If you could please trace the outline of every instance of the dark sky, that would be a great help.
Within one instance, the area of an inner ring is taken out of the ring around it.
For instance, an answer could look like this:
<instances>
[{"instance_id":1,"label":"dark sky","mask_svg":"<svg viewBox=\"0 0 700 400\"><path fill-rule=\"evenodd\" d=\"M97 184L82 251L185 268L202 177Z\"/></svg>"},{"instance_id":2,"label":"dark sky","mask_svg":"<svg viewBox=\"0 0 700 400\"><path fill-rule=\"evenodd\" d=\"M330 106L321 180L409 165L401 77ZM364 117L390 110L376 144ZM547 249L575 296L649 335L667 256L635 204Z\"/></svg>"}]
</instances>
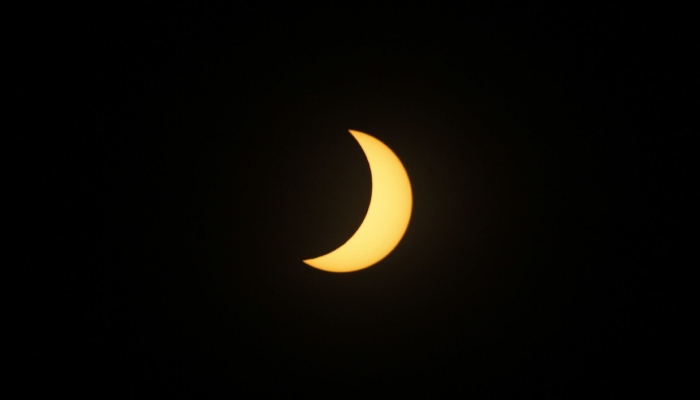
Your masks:
<instances>
[{"instance_id":1,"label":"dark sky","mask_svg":"<svg viewBox=\"0 0 700 400\"><path fill-rule=\"evenodd\" d=\"M681 163L681 150L693 144L665 139L686 129L680 122L691 110L680 98L690 93L684 65L686 32L664 14L614 5L601 9L570 6L506 9L339 6L312 9L266 5L220 9L180 6L49 11L28 35L25 101L37 114L24 122L28 131L48 133L30 137L32 156L24 161L36 203L36 250L28 252L34 276L28 296L39 334L28 352L35 368L56 380L55 387L99 394L214 393L307 390L330 394L383 389L400 390L460 391L466 394L539 392L563 395L627 390L665 384L667 376L686 379L675 363L690 316L682 306L670 313L662 282L687 276L677 266L676 248L690 243L690 223L671 219L667 211L687 207L678 194L686 176L661 173L659 164ZM407 233L393 253L374 267L352 274L330 274L306 266L300 260L325 254L348 240L364 218L371 190L369 165L347 129L363 130L388 144L402 160L413 184L414 210Z\"/></svg>"}]
</instances>

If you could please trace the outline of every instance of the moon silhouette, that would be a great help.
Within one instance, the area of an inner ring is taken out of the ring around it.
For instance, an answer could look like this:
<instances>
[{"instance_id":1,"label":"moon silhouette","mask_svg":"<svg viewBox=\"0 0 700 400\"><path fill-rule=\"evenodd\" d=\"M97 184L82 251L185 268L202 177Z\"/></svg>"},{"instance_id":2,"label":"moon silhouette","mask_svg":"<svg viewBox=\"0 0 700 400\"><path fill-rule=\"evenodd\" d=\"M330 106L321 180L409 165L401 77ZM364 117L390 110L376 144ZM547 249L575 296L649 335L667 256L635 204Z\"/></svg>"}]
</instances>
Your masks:
<instances>
[{"instance_id":1,"label":"moon silhouette","mask_svg":"<svg viewBox=\"0 0 700 400\"><path fill-rule=\"evenodd\" d=\"M407 229L412 210L412 192L408 175L402 163L392 150L379 140L363 132L349 130L364 151L369 163L372 179L372 187L371 198L367 213L361 225L352 237L340 247L329 253L316 258L303 260L304 263L321 270L339 273L357 271L374 265L391 253L401 240Z\"/></svg>"}]
</instances>

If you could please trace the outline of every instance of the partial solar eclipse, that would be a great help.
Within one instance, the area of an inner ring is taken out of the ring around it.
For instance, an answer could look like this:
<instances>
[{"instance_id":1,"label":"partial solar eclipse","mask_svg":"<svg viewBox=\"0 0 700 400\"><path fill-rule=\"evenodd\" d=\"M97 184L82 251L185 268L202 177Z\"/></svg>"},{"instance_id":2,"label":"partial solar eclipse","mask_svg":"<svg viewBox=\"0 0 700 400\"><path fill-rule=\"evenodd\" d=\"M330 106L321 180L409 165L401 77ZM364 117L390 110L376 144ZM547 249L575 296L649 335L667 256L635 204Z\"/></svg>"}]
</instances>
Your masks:
<instances>
[{"instance_id":1,"label":"partial solar eclipse","mask_svg":"<svg viewBox=\"0 0 700 400\"><path fill-rule=\"evenodd\" d=\"M365 133L349 130L364 151L369 163L372 179L372 187L371 198L367 213L361 225L352 237L340 247L325 255L302 261L307 264L318 269L336 273L357 271L374 265L386 257L399 243L407 229L412 209L412 192L408 175L402 163L392 150L379 140Z\"/></svg>"}]
</instances>

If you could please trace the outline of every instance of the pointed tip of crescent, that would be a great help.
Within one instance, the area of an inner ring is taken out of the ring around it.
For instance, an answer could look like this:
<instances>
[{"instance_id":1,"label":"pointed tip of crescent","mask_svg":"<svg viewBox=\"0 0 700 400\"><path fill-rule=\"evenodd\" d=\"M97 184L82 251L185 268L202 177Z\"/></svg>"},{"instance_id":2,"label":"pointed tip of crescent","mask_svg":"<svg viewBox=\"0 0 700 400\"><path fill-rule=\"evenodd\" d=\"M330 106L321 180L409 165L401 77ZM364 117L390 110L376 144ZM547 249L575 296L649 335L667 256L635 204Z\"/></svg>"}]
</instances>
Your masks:
<instances>
[{"instance_id":1,"label":"pointed tip of crescent","mask_svg":"<svg viewBox=\"0 0 700 400\"><path fill-rule=\"evenodd\" d=\"M366 135L365 133L358 131L350 129L348 130L353 136L362 135Z\"/></svg>"},{"instance_id":2,"label":"pointed tip of crescent","mask_svg":"<svg viewBox=\"0 0 700 400\"><path fill-rule=\"evenodd\" d=\"M324 268L320 268L317 262L313 262L316 260L314 259L305 259L307 260L302 260L303 263L311 267L318 269L325 270Z\"/></svg>"}]
</instances>

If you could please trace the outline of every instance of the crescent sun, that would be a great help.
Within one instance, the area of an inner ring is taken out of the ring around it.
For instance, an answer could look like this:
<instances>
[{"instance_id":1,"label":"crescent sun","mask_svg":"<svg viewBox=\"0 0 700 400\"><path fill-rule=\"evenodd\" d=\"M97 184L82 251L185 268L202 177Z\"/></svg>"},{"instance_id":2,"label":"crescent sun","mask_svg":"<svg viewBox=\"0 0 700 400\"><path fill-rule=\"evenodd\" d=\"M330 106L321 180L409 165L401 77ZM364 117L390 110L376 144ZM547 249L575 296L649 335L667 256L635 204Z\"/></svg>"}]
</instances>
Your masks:
<instances>
[{"instance_id":1,"label":"crescent sun","mask_svg":"<svg viewBox=\"0 0 700 400\"><path fill-rule=\"evenodd\" d=\"M352 272L369 267L379 262L394 250L406 232L412 211L412 192L408 175L402 163L393 151L381 141L363 132L348 130L360 145L368 160L372 178L372 187L371 198L367 213L361 225L352 237L340 247L329 253L317 258L302 260L307 264L318 269L330 272Z\"/></svg>"}]
</instances>

